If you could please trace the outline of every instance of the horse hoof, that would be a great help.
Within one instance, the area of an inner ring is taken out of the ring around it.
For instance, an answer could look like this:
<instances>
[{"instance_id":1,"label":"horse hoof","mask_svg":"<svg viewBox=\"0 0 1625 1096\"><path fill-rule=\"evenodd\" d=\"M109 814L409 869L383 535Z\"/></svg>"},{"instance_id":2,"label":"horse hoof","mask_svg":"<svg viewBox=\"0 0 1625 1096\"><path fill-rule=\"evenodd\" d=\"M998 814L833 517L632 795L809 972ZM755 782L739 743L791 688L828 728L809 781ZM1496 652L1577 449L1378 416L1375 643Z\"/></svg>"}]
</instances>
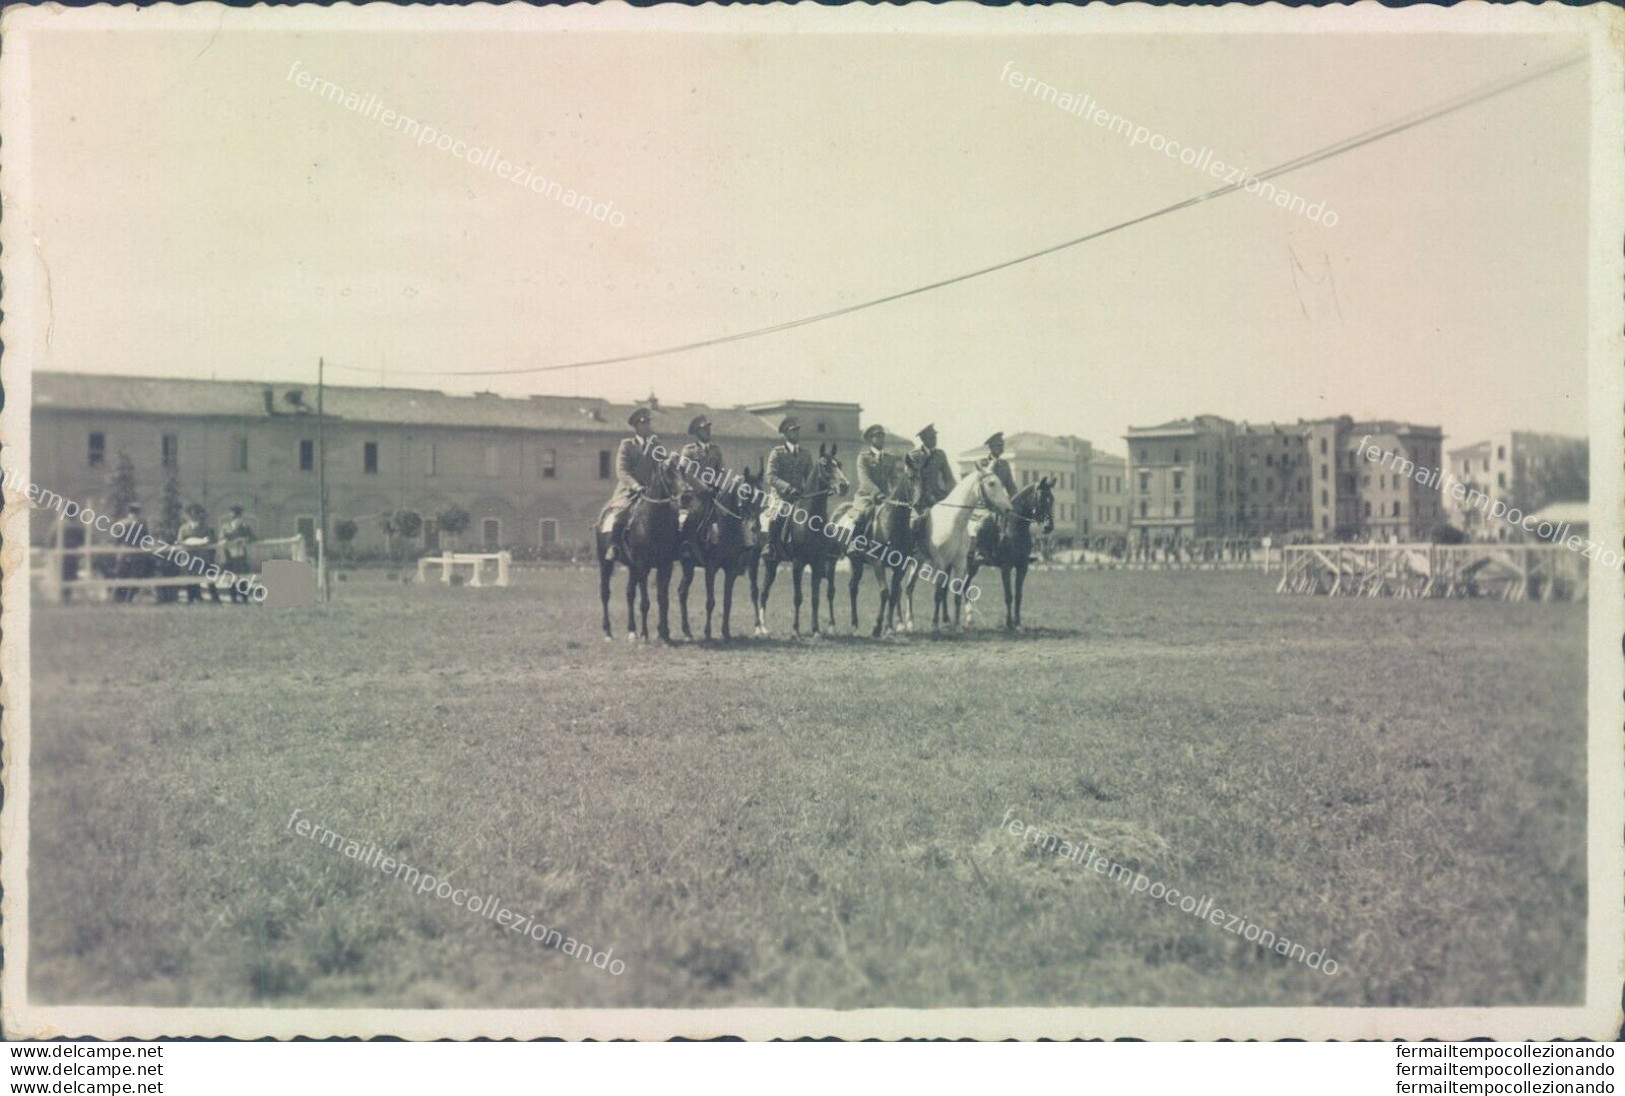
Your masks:
<instances>
[{"instance_id":1,"label":"horse hoof","mask_svg":"<svg viewBox=\"0 0 1625 1096\"><path fill-rule=\"evenodd\" d=\"M637 634L635 632L627 634L627 641L632 644L636 644L639 638Z\"/></svg>"}]
</instances>

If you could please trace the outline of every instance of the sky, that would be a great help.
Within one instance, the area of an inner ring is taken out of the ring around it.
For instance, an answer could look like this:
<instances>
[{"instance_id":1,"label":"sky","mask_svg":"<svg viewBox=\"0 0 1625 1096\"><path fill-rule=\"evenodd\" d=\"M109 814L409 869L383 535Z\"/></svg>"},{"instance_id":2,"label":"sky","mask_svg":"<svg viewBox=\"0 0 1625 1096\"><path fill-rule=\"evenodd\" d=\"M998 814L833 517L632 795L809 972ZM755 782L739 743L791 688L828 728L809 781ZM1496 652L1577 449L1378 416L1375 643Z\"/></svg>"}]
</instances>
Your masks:
<instances>
[{"instance_id":1,"label":"sky","mask_svg":"<svg viewBox=\"0 0 1625 1096\"><path fill-rule=\"evenodd\" d=\"M1347 413L1443 426L1448 447L1508 429L1586 433L1588 92L1584 65L1276 181L1337 215L1318 223L1253 195L1233 194L1001 272L815 325L648 361L526 376L453 377L455 370L509 369L621 355L755 328L861 302L1037 250L1213 189L1213 178L1000 80L1011 69L1095 100L1106 111L1255 171L1575 51L1574 41L1547 35L879 35L277 33L234 29L229 17L216 33L41 31L33 39L33 237L50 285L50 341L36 367L69 371L311 382L321 355L333 382L732 404L789 398L852 401L897 434L935 421L950 452L973 446L994 430L1075 434L1120 453L1124 429L1206 412L1258 423ZM298 86L304 71L609 204L625 220L616 228Z\"/></svg>"}]
</instances>

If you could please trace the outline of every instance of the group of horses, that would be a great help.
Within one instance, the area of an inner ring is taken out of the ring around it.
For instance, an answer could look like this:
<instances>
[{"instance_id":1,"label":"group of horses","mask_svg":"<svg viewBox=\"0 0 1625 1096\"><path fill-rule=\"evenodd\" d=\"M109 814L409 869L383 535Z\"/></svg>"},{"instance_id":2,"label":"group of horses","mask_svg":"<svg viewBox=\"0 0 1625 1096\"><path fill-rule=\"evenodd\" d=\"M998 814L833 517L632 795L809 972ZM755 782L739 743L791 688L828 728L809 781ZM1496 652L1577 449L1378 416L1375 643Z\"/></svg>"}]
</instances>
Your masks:
<instances>
[{"instance_id":1,"label":"group of horses","mask_svg":"<svg viewBox=\"0 0 1625 1096\"><path fill-rule=\"evenodd\" d=\"M669 643L669 582L675 567L683 569L678 591L682 634L692 639L687 599L697 570L704 570L706 595L705 640L713 639L717 575L723 576L720 637L730 641L734 583L748 574L756 636L768 636L767 604L781 564L791 569L794 594L793 635L800 636L804 570L811 574L811 633L820 634L820 594L824 594L829 629L834 630L836 565L843 556L849 561L850 630L859 631L858 594L865 569L875 572L881 602L870 635L913 631L912 592L923 568L933 573L933 630L948 622L949 587L962 575L953 599L953 625L969 626L964 603L977 600L973 580L982 565L1000 569L1005 595L1005 628L1021 628L1021 601L1036 528L1053 529L1053 480L1045 477L1010 496L997 476L980 468L962 478L950 494L916 518L917 481L904 470L889 497L880 497L859 539L825 532L846 507L833 502L851 489L834 445L821 446L805 483L801 484L775 553L764 556L766 514L772 511L762 469L723 474L714 487L696 488L681 475L676 454L659 463L650 482L633 502L619 536L597 533L604 635L614 638L609 609L612 580L617 564L626 568L627 639L649 640L650 579L655 585L658 638ZM971 517L976 510L992 515L971 534ZM681 534L679 518L685 507L689 513Z\"/></svg>"}]
</instances>

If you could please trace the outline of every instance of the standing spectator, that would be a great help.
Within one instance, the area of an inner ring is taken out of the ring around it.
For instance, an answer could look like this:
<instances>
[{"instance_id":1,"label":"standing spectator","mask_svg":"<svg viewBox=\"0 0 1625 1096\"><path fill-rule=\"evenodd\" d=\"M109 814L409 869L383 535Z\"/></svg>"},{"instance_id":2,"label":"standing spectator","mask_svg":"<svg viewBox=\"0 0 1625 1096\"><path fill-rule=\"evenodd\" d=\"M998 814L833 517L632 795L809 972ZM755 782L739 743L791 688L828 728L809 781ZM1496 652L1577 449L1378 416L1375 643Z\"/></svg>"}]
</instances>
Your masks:
<instances>
[{"instance_id":1,"label":"standing spectator","mask_svg":"<svg viewBox=\"0 0 1625 1096\"><path fill-rule=\"evenodd\" d=\"M193 559L202 563L205 571L215 564L214 531L207 519L207 511L202 505L194 503L187 509L187 520L183 522L178 531L178 543L186 549ZM202 584L194 584L186 588L188 605L202 600ZM220 604L218 588L212 580L208 585L208 592L213 604Z\"/></svg>"},{"instance_id":2,"label":"standing spectator","mask_svg":"<svg viewBox=\"0 0 1625 1096\"><path fill-rule=\"evenodd\" d=\"M253 531L243 516L243 506L234 504L230 507L231 517L222 528L220 536L224 544L225 569L234 572L234 581L229 590L230 601L246 603L251 599L241 591L240 586L246 584L236 580L245 580L250 572L249 546L254 537Z\"/></svg>"},{"instance_id":3,"label":"standing spectator","mask_svg":"<svg viewBox=\"0 0 1625 1096\"><path fill-rule=\"evenodd\" d=\"M130 550L127 546L117 558L116 567L117 577L128 579L146 579L152 576L156 559L149 552L142 550ZM137 544L148 535L140 503L131 502L121 520L129 530L123 540L125 546ZM116 602L132 602L140 595L141 587L135 586L115 587L114 598Z\"/></svg>"}]
</instances>

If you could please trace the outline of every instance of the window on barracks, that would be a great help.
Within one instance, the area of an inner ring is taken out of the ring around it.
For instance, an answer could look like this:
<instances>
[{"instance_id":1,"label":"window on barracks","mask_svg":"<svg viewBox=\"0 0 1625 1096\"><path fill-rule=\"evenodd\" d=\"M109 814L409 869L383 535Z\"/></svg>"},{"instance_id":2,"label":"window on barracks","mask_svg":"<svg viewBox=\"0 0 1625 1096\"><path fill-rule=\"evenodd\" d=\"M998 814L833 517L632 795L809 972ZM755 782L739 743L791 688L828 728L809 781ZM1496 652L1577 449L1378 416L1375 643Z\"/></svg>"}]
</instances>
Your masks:
<instances>
[{"instance_id":1,"label":"window on barracks","mask_svg":"<svg viewBox=\"0 0 1625 1096\"><path fill-rule=\"evenodd\" d=\"M234 440L234 465L236 471L248 471L248 437L239 434Z\"/></svg>"},{"instance_id":2,"label":"window on barracks","mask_svg":"<svg viewBox=\"0 0 1625 1096\"><path fill-rule=\"evenodd\" d=\"M314 441L310 439L300 439L299 446L298 465L300 471L311 471L314 467Z\"/></svg>"},{"instance_id":3,"label":"window on barracks","mask_svg":"<svg viewBox=\"0 0 1625 1096\"><path fill-rule=\"evenodd\" d=\"M556 449L550 448L540 449L539 458L540 474L542 478L556 478L557 462Z\"/></svg>"},{"instance_id":4,"label":"window on barracks","mask_svg":"<svg viewBox=\"0 0 1625 1096\"><path fill-rule=\"evenodd\" d=\"M493 444L489 444L484 447L483 464L484 474L488 477L494 477L500 474L500 456L499 447Z\"/></svg>"},{"instance_id":5,"label":"window on barracks","mask_svg":"<svg viewBox=\"0 0 1625 1096\"><path fill-rule=\"evenodd\" d=\"M378 442L368 441L363 444L363 470L365 474L376 474L378 470Z\"/></svg>"},{"instance_id":6,"label":"window on barracks","mask_svg":"<svg viewBox=\"0 0 1625 1096\"><path fill-rule=\"evenodd\" d=\"M1149 484L1150 478L1150 473L1141 472L1140 475L1140 493L1149 493L1150 488Z\"/></svg>"},{"instance_id":7,"label":"window on barracks","mask_svg":"<svg viewBox=\"0 0 1625 1096\"><path fill-rule=\"evenodd\" d=\"M162 463L163 468L172 469L178 467L178 435L166 433L162 435L161 443Z\"/></svg>"},{"instance_id":8,"label":"window on barracks","mask_svg":"<svg viewBox=\"0 0 1625 1096\"><path fill-rule=\"evenodd\" d=\"M102 467L105 463L105 451L106 447L105 434L98 432L93 432L88 435L88 451L87 458L89 467Z\"/></svg>"}]
</instances>

